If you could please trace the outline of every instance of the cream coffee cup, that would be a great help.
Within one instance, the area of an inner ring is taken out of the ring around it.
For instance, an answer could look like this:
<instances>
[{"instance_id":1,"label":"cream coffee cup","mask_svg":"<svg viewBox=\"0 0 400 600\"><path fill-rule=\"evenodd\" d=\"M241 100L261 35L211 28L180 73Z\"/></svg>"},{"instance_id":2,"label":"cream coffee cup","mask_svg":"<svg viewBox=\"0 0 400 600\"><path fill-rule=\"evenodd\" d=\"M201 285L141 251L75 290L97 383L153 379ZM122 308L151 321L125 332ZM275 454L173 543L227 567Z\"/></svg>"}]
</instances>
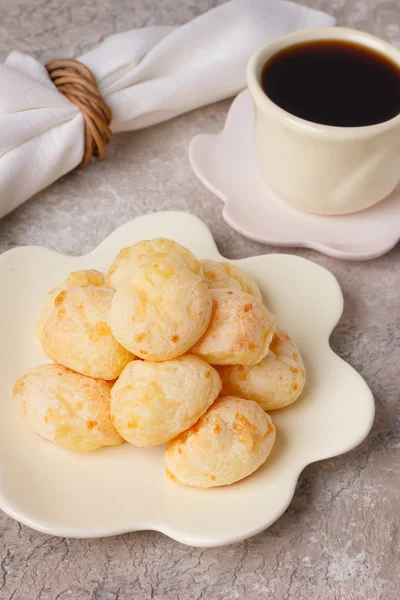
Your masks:
<instances>
[{"instance_id":1,"label":"cream coffee cup","mask_svg":"<svg viewBox=\"0 0 400 600\"><path fill-rule=\"evenodd\" d=\"M271 100L263 89L261 79L264 67L276 54L289 47L314 40L334 40L354 43L381 55L396 65L400 74L400 51L384 41L362 32L344 28L327 27L311 29L295 32L278 39L257 51L250 59L247 70L247 82L255 107L255 135L259 168L268 187L282 200L297 209L318 214L339 215L360 211L378 203L393 191L400 179L400 114L382 122L361 126L338 126L321 124L295 116Z\"/></svg>"}]
</instances>

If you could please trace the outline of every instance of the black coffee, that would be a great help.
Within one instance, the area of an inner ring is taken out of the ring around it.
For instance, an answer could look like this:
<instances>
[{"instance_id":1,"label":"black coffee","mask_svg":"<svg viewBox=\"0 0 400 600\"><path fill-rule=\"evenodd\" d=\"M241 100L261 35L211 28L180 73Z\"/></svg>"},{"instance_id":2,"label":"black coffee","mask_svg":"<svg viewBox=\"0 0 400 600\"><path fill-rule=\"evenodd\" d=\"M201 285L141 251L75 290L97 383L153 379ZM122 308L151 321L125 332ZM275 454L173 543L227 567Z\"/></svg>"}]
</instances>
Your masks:
<instances>
[{"instance_id":1,"label":"black coffee","mask_svg":"<svg viewBox=\"0 0 400 600\"><path fill-rule=\"evenodd\" d=\"M400 68L392 61L381 54L356 43L332 40L318 40L298 44L285 49L273 56L264 66L261 77L261 83L264 91L274 103L294 115L313 122L332 126L353 127L370 125L387 121L400 113Z\"/></svg>"}]
</instances>

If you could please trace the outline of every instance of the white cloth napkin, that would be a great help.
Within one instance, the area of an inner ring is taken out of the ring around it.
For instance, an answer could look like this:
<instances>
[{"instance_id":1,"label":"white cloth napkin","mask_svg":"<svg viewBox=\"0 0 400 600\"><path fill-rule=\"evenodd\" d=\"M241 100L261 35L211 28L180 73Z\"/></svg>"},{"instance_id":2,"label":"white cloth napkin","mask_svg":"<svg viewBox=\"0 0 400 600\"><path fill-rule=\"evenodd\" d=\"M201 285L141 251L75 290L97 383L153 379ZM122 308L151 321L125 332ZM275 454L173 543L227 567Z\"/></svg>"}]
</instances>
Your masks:
<instances>
[{"instance_id":1,"label":"white cloth napkin","mask_svg":"<svg viewBox=\"0 0 400 600\"><path fill-rule=\"evenodd\" d=\"M113 116L111 127L114 132L133 130L152 125L198 107L233 95L245 87L245 68L250 55L260 46L288 32L308 27L334 25L334 19L326 14L285 0L232 0L202 15L180 27L146 27L110 37L99 47L77 59L89 67L96 79L100 91L111 109ZM32 57L18 52L12 52L0 68L0 217L11 211L31 196L77 166L82 159L84 147L84 131L83 118L77 107L58 91L49 78L46 69Z\"/></svg>"}]
</instances>

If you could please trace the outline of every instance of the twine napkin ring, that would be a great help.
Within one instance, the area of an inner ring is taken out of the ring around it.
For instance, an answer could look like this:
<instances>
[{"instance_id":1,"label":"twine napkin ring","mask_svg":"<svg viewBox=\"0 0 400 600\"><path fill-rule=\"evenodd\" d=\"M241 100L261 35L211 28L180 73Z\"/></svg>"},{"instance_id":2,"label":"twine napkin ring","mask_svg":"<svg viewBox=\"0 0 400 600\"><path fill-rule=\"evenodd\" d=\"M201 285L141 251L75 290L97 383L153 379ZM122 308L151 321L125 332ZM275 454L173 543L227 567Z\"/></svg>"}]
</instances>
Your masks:
<instances>
[{"instance_id":1,"label":"twine napkin ring","mask_svg":"<svg viewBox=\"0 0 400 600\"><path fill-rule=\"evenodd\" d=\"M106 154L105 145L111 141L112 133L109 126L112 118L111 111L105 102L97 87L95 79L91 72L84 64L72 59L62 59L49 62L45 66L52 81L58 89L62 93L79 108L84 118L85 130L85 146L83 158L77 169L85 168L90 164L92 157L103 159Z\"/></svg>"}]
</instances>

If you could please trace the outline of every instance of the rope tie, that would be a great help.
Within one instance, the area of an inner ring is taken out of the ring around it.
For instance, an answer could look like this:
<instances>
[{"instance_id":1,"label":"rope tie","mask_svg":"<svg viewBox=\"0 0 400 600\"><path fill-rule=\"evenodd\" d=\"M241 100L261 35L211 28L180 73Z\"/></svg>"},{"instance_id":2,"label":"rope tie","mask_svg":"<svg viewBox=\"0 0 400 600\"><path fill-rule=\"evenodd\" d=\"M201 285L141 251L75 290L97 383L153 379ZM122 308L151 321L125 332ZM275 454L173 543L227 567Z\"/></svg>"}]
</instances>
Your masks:
<instances>
[{"instance_id":1,"label":"rope tie","mask_svg":"<svg viewBox=\"0 0 400 600\"><path fill-rule=\"evenodd\" d=\"M106 154L105 146L111 141L112 134L109 126L112 118L111 111L105 102L97 87L95 79L90 70L80 62L72 59L61 59L49 62L45 66L52 81L60 92L78 107L84 118L85 134L85 146L83 158L77 169L87 168L93 156L100 160L104 158Z\"/></svg>"}]
</instances>

